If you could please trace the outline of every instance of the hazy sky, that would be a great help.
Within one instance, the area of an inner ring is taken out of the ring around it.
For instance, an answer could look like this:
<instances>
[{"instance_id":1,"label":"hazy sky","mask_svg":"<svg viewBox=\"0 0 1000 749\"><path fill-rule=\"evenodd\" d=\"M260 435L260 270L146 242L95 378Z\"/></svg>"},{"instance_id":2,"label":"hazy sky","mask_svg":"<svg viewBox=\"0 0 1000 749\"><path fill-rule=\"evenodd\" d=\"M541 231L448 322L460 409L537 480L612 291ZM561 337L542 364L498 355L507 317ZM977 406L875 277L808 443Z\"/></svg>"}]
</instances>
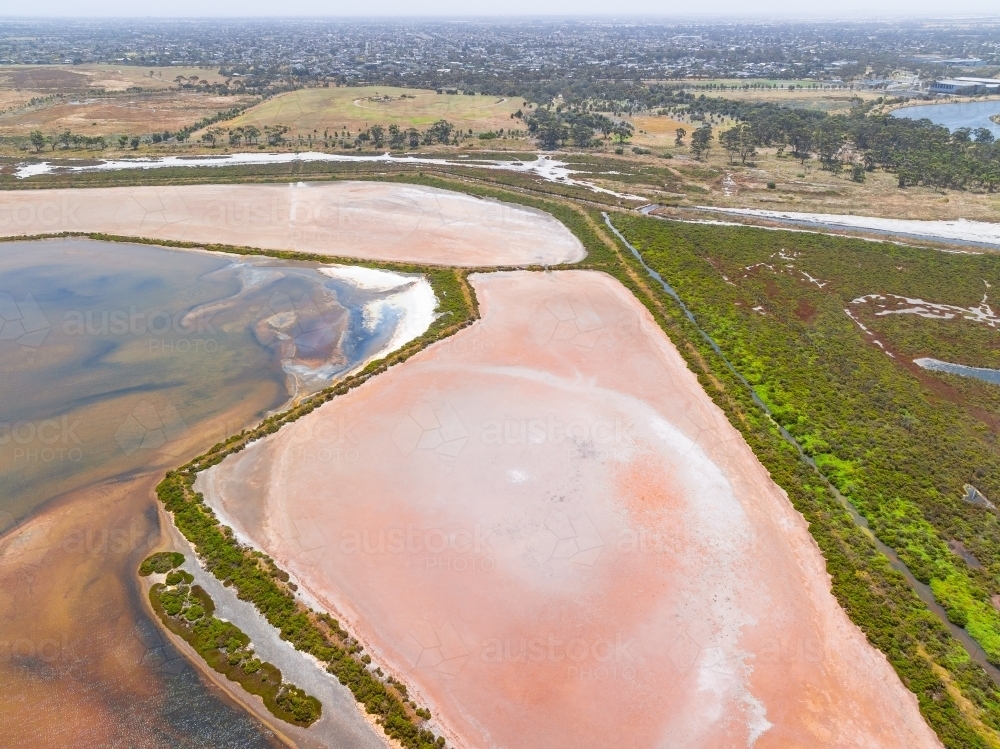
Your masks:
<instances>
[{"instance_id":1,"label":"hazy sky","mask_svg":"<svg viewBox=\"0 0 1000 749\"><path fill-rule=\"evenodd\" d=\"M430 16L595 15L645 15L667 17L715 16L725 18L772 15L850 19L860 16L925 16L988 15L1000 17L1000 0L836 0L832 2L810 3L799 0L712 0L706 3L678 2L671 0L626 0L620 3L609 0L502 0L495 2L460 0L383 0L373 3L320 0L289 0L279 3L268 0L242 0L233 4L212 3L201 0L174 0L152 4L121 0L37 0L22 4L7 0L0 16L95 17L174 17L321 16L325 17L392 16Z\"/></svg>"}]
</instances>

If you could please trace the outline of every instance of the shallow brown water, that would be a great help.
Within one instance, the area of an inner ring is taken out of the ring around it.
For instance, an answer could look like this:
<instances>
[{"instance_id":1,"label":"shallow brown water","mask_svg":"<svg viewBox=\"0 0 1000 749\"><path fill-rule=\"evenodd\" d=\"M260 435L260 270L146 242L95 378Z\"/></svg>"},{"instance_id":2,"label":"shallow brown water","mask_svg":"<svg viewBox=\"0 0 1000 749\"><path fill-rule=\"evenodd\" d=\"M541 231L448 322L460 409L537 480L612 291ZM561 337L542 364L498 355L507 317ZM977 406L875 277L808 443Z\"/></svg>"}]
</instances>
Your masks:
<instances>
[{"instance_id":1,"label":"shallow brown water","mask_svg":"<svg viewBox=\"0 0 1000 749\"><path fill-rule=\"evenodd\" d=\"M309 267L195 252L77 240L0 244L0 538L0 733L3 747L266 747L280 744L272 732L202 677L162 635L147 614L134 571L143 557L162 543L153 490L163 472L258 419L288 399L285 365L290 361L351 361L338 350L354 315ZM312 349L269 335L269 319L289 315L310 328Z\"/></svg>"}]
</instances>

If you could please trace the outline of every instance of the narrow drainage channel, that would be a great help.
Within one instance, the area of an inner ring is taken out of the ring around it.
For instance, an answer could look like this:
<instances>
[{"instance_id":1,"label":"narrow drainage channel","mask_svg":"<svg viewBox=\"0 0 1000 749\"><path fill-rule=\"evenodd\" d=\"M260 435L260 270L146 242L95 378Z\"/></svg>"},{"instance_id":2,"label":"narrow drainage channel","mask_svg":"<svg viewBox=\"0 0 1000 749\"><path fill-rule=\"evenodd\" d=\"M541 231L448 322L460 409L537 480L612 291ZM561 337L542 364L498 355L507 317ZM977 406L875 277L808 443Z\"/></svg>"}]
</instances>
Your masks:
<instances>
[{"instance_id":1,"label":"narrow drainage channel","mask_svg":"<svg viewBox=\"0 0 1000 749\"><path fill-rule=\"evenodd\" d=\"M935 599L929 586L917 580L905 563L901 561L894 550L879 540L871 530L867 521L844 495L835 487L793 436L775 420L772 413L766 404L757 394L752 386L731 363L713 338L704 331L678 294L659 274L647 264L639 251L614 227L607 212L602 212L605 223L630 251L645 270L681 308L684 314L729 370L750 392L753 401L767 416L777 428L784 439L795 447L801 459L815 471L853 520L874 543L879 552L888 558L892 567L902 574L925 604L948 628L953 636L962 643L975 662L979 664L996 685L1000 687L1000 670L990 663L984 650L964 629L948 620L945 610Z\"/></svg>"}]
</instances>

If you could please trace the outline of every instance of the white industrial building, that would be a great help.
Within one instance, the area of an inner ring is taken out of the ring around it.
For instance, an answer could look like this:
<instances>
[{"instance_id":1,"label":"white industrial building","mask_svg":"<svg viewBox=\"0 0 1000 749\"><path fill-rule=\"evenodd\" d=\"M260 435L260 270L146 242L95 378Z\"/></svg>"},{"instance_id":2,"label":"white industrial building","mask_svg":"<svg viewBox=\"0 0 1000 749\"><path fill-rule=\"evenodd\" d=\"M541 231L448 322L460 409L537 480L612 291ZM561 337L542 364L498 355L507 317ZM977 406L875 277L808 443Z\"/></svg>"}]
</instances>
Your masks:
<instances>
[{"instance_id":1,"label":"white industrial building","mask_svg":"<svg viewBox=\"0 0 1000 749\"><path fill-rule=\"evenodd\" d=\"M940 94L963 95L977 94L1000 93L1000 79L965 77L955 77L957 78L940 79L931 84L929 88L930 93Z\"/></svg>"}]
</instances>

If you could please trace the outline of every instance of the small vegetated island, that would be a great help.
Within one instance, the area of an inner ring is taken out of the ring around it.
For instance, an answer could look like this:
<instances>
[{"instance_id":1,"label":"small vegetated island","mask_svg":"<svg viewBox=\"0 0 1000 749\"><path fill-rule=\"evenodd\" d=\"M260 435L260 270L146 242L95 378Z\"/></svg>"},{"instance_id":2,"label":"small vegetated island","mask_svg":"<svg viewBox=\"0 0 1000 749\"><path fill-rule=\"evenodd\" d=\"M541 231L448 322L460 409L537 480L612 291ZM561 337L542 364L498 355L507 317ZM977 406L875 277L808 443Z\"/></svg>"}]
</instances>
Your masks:
<instances>
[{"instance_id":1,"label":"small vegetated island","mask_svg":"<svg viewBox=\"0 0 1000 749\"><path fill-rule=\"evenodd\" d=\"M255 656L249 637L234 624L215 618L215 603L202 587L192 584L194 579L190 573L178 568L184 561L184 556L176 552L160 552L147 557L139 568L140 576L165 575L163 581L154 583L149 592L150 603L165 627L188 643L215 670L241 686L249 693L261 697L266 707L275 717L298 726L308 727L321 717L322 707L320 701L293 685L283 681L281 671L272 664L262 661Z\"/></svg>"}]
</instances>

